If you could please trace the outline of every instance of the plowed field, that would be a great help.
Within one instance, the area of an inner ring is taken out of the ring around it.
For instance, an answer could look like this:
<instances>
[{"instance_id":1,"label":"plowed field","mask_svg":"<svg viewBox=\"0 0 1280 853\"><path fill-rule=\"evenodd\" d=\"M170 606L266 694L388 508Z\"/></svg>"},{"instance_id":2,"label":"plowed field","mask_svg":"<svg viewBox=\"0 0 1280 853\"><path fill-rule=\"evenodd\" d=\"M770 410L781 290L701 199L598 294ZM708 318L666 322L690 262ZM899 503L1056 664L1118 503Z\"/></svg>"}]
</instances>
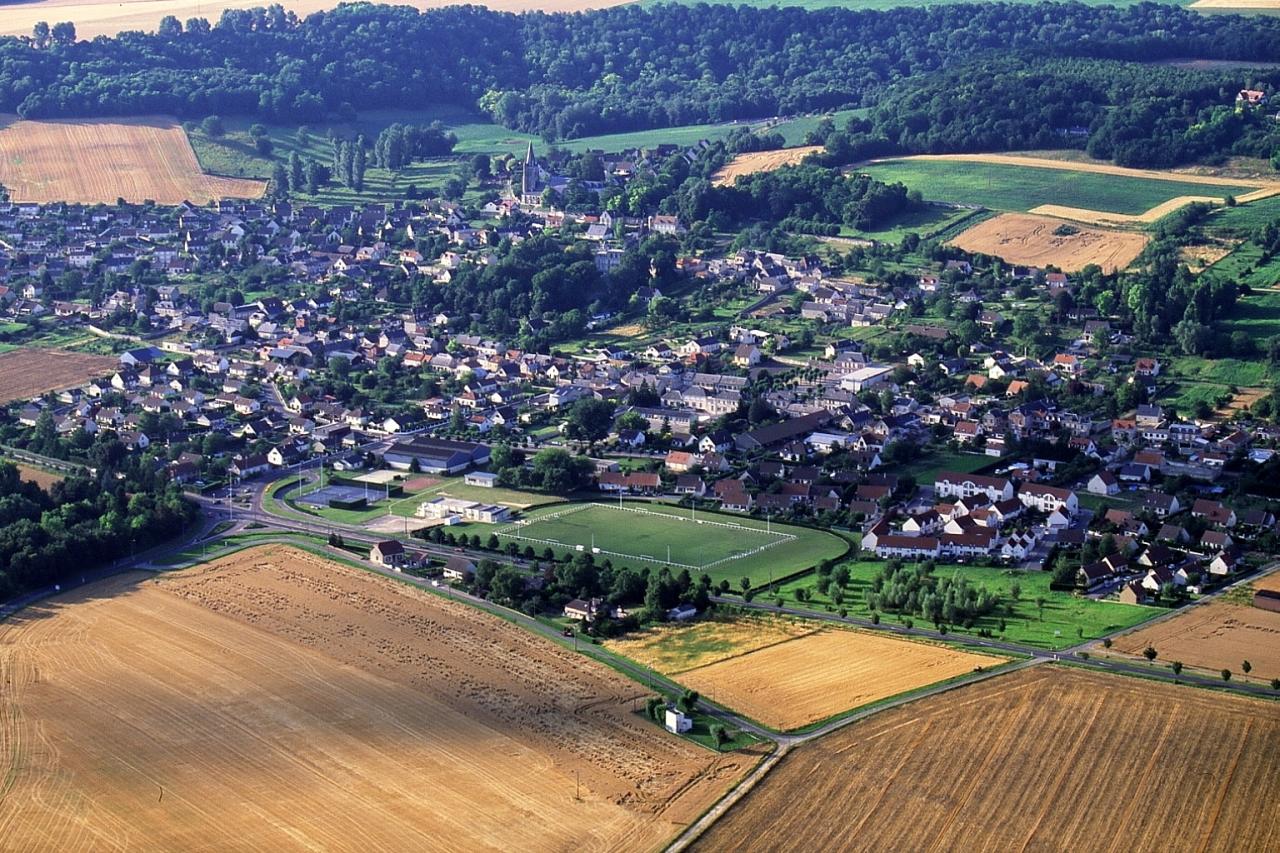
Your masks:
<instances>
[{"instance_id":1,"label":"plowed field","mask_svg":"<svg viewBox=\"0 0 1280 853\"><path fill-rule=\"evenodd\" d=\"M0 404L31 398L52 391L73 387L110 374L120 365L117 359L106 356L51 349L18 349L0 354Z\"/></svg>"},{"instance_id":2,"label":"plowed field","mask_svg":"<svg viewBox=\"0 0 1280 853\"><path fill-rule=\"evenodd\" d=\"M792 148L738 154L726 165L712 176L713 184L717 186L732 186L740 177L760 172L767 172L798 163L810 154L824 150L822 146L801 146Z\"/></svg>"}]
</instances>

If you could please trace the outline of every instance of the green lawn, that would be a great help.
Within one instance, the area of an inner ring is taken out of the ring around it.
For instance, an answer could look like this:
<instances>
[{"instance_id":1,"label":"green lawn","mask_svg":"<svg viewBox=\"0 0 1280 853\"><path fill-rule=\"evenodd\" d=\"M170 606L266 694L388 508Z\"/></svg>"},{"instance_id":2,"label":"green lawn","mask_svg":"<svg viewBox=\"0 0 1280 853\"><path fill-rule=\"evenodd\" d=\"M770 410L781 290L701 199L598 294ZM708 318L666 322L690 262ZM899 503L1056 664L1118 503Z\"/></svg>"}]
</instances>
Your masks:
<instances>
[{"instance_id":1,"label":"green lawn","mask_svg":"<svg viewBox=\"0 0 1280 853\"><path fill-rule=\"evenodd\" d=\"M1219 385L1256 386L1269 384L1272 376L1269 364L1263 359L1246 361L1238 359L1208 359L1191 356L1184 356L1173 359L1171 375L1194 382L1214 383Z\"/></svg>"},{"instance_id":2,"label":"green lawn","mask_svg":"<svg viewBox=\"0 0 1280 853\"><path fill-rule=\"evenodd\" d=\"M945 450L930 454L903 466L900 473L914 477L918 484L931 485L940 473L951 471L959 473L971 473L979 469L997 462L997 458L977 453L968 453Z\"/></svg>"},{"instance_id":3,"label":"green lawn","mask_svg":"<svg viewBox=\"0 0 1280 853\"><path fill-rule=\"evenodd\" d=\"M880 180L901 182L910 188L920 190L927 199L942 202L976 204L998 210L1027 211L1045 203L1123 214L1139 214L1171 198L1186 195L1225 195L1246 193L1250 188L1231 184L1211 185L1023 166L934 160L895 160L858 167Z\"/></svg>"},{"instance_id":4,"label":"green lawn","mask_svg":"<svg viewBox=\"0 0 1280 853\"><path fill-rule=\"evenodd\" d=\"M1050 573L1045 572L966 566L938 566L936 576L954 573L990 590L1007 596L1014 582L1020 586L1020 595L1012 616L1005 616L1006 629L1002 636L999 632L999 616L983 617L974 628L988 628L995 634L1011 642L1048 649L1065 648L1081 642L1080 629L1084 639L1091 639L1139 624L1166 611L1159 608L1132 606L1077 597L1069 593L1049 590ZM864 598L871 580L885 566L882 561L859 559L847 564L851 571L851 581L841 605L852 615L867 617L871 614ZM802 588L810 590L811 600L806 606L819 610L834 602L816 592L816 576L810 575L782 585L779 591L787 604L796 604L795 591ZM881 613L882 621L900 624L904 620L893 614ZM1046 600L1042 620L1036 604L1037 597ZM950 628L959 640L962 636L960 629ZM919 618L912 620L921 627L929 627Z\"/></svg>"},{"instance_id":5,"label":"green lawn","mask_svg":"<svg viewBox=\"0 0 1280 853\"><path fill-rule=\"evenodd\" d=\"M839 236L843 237L868 239L891 244L898 244L908 233L915 233L924 238L928 238L939 232L945 231L958 222L974 216L974 211L939 205L928 205L920 209L896 218L882 228L874 230L864 230L845 226L841 228Z\"/></svg>"},{"instance_id":6,"label":"green lawn","mask_svg":"<svg viewBox=\"0 0 1280 853\"><path fill-rule=\"evenodd\" d=\"M796 526L772 525L755 519L699 511L694 519L691 510L632 502L624 505L624 511L609 503L572 504L573 511L564 515L565 506L544 507L525 514L528 525L498 527L500 538L518 540L540 552L546 546L563 555L594 546L602 551L596 559L609 559L615 564L640 568L666 566L669 547L671 563L689 566L695 575L705 570L716 581L727 579L737 588L740 577L749 577L756 586L808 569L823 560L842 556L848 544L835 534Z\"/></svg>"},{"instance_id":7,"label":"green lawn","mask_svg":"<svg viewBox=\"0 0 1280 853\"><path fill-rule=\"evenodd\" d=\"M1222 324L1223 333L1229 334L1238 331L1245 331L1258 343L1280 334L1280 291L1268 290L1256 290L1240 299Z\"/></svg>"},{"instance_id":8,"label":"green lawn","mask_svg":"<svg viewBox=\"0 0 1280 853\"><path fill-rule=\"evenodd\" d=\"M812 115L787 119L769 128L770 132L782 133L787 147L793 147L805 144L805 136L817 127L828 115ZM837 129L842 129L851 116L865 116L868 111L865 107L856 109L838 110L829 115Z\"/></svg>"}]
</instances>

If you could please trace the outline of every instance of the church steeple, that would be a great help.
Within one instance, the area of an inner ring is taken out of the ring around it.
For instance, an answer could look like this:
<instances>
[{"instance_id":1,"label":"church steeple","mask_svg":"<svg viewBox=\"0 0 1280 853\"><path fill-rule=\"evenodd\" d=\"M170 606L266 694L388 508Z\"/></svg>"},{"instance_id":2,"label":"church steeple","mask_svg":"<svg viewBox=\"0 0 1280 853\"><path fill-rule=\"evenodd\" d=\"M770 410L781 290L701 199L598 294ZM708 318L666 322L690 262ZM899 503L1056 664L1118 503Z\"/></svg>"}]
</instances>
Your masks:
<instances>
[{"instance_id":1,"label":"church steeple","mask_svg":"<svg viewBox=\"0 0 1280 853\"><path fill-rule=\"evenodd\" d=\"M540 180L534 153L533 142L530 140L522 168L521 183L521 192L523 197L527 197L537 193Z\"/></svg>"}]
</instances>

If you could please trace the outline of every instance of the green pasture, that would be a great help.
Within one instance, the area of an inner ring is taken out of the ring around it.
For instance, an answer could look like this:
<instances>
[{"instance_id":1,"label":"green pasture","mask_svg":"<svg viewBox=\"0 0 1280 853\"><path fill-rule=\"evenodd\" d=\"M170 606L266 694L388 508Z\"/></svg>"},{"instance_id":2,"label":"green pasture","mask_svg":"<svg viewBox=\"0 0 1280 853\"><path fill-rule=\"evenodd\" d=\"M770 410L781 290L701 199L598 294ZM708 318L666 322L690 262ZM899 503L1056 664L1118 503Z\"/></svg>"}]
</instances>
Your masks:
<instances>
[{"instance_id":1,"label":"green pasture","mask_svg":"<svg viewBox=\"0 0 1280 853\"><path fill-rule=\"evenodd\" d=\"M953 574L1008 597L1015 582L1020 587L1018 599L1013 603L1013 615L1002 613L978 620L974 630L986 628L1009 642L1050 649L1064 648L1142 623L1165 611L1158 608L1126 605L1115 602L1099 601L1049 589L1051 573L958 565L938 567L935 574L939 577ZM838 607L846 608L851 615L866 617L871 616L865 597L872 580L885 566L882 560L858 559L845 564L850 568L851 580ZM818 595L815 576L809 575L781 585L779 591L787 604L795 605L795 591L802 588L809 590L810 600L806 606L820 609L826 605L836 606L830 596ZM895 614L881 613L883 622L899 624L904 620ZM1003 617L1007 627L1002 635L999 631L999 622ZM918 627L929 627L918 617L912 620ZM1043 618L1037 604L1037 599L1044 599ZM948 627L959 638L960 628Z\"/></svg>"},{"instance_id":2,"label":"green pasture","mask_svg":"<svg viewBox=\"0 0 1280 853\"><path fill-rule=\"evenodd\" d=\"M1212 185L1037 167L957 161L900 159L859 166L858 170L884 181L904 183L909 189L917 189L929 200L949 203L979 205L997 210L1027 211L1046 203L1121 214L1139 214L1174 197L1189 195L1223 195L1248 193L1249 187L1227 183Z\"/></svg>"}]
</instances>

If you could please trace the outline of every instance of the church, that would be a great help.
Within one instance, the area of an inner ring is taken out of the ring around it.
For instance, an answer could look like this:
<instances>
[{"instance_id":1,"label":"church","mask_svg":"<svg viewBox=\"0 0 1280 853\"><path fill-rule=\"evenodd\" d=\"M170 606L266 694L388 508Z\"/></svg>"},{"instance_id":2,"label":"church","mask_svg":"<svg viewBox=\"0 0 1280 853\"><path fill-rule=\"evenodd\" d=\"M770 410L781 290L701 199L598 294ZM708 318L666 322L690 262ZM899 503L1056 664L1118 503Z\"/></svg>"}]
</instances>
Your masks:
<instances>
[{"instance_id":1,"label":"church","mask_svg":"<svg viewBox=\"0 0 1280 853\"><path fill-rule=\"evenodd\" d=\"M520 190L518 196L521 205L531 207L541 207L545 187L541 170L536 161L534 153L533 142L530 141L521 167L520 180Z\"/></svg>"}]
</instances>

